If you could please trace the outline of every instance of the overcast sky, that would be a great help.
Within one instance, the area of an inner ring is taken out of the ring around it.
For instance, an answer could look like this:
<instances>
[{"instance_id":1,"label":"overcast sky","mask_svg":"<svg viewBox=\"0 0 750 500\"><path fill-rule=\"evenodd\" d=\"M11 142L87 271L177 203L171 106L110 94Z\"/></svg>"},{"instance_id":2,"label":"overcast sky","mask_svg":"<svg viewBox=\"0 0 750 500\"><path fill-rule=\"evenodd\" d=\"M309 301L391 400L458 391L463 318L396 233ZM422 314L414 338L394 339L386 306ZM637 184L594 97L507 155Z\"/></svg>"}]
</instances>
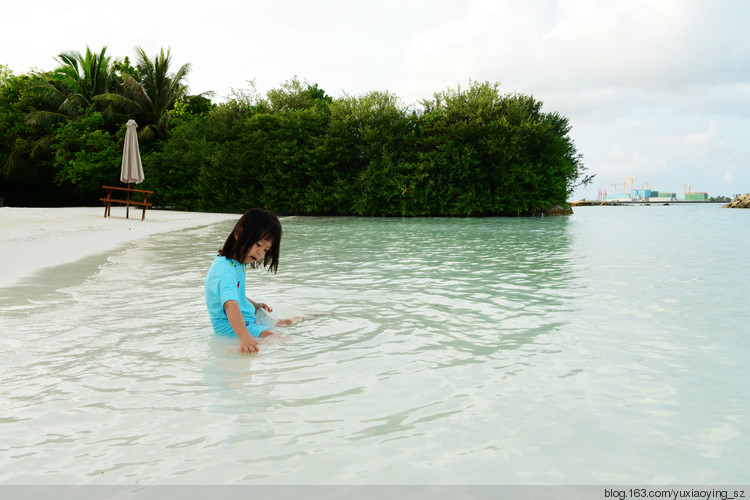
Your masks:
<instances>
[{"instance_id":1,"label":"overcast sky","mask_svg":"<svg viewBox=\"0 0 750 500\"><path fill-rule=\"evenodd\" d=\"M218 101L235 89L247 89L251 79L262 93L294 77L316 83L333 97L376 90L393 92L408 106L438 91L468 85L470 81L500 82L502 91L527 93L544 102L544 111L557 111L570 119L573 138L594 181L589 187L578 189L573 197L595 199L600 188L611 194L616 183L648 184L655 189L683 194L686 183L694 191L727 196L750 191L750 2L742 0L374 0L284 0L144 1L36 0L3 4L0 25L0 62L18 74L33 68L54 69L59 52L89 48L97 52L106 44L109 56L134 58L136 45L153 56L162 48L171 47L175 68L187 62L193 66L188 81L192 93L215 91Z\"/></svg>"}]
</instances>

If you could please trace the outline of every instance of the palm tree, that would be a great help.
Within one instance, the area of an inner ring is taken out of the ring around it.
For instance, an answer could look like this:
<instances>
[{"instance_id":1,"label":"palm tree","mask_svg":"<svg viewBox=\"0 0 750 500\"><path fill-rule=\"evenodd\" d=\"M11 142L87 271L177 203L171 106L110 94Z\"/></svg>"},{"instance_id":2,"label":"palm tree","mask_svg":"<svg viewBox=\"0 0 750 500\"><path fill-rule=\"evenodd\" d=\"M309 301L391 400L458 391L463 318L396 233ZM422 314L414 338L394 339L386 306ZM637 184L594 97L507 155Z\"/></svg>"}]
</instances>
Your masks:
<instances>
[{"instance_id":1,"label":"palm tree","mask_svg":"<svg viewBox=\"0 0 750 500\"><path fill-rule=\"evenodd\" d=\"M187 96L187 86L184 82L190 69L190 64L184 64L174 74L169 73L171 61L171 49L163 50L151 60L141 47L137 47L136 75L123 73L124 92L131 101L131 108L137 111L137 120L140 126L139 136L143 139L163 136L168 126L169 118L168 113L179 99Z\"/></svg>"},{"instance_id":2,"label":"palm tree","mask_svg":"<svg viewBox=\"0 0 750 500\"><path fill-rule=\"evenodd\" d=\"M110 57L106 56L106 46L102 48L100 54L93 54L87 45L85 57L76 51L59 54L59 59L63 64L55 73L58 80L67 87L69 95L79 101L81 107L85 107L94 103L97 96L107 93L111 88L113 80L113 74L110 70Z\"/></svg>"},{"instance_id":3,"label":"palm tree","mask_svg":"<svg viewBox=\"0 0 750 500\"><path fill-rule=\"evenodd\" d=\"M85 56L77 51L71 51L60 54L56 60L62 64L47 77L42 76L37 83L29 87L29 91L40 99L44 109L35 111L28 115L27 120L30 124L38 124L45 125L81 116L90 107L96 105L112 114L112 107L104 105L109 101L103 97L110 92L114 84L114 72L110 64L110 57L106 56L106 45L98 55L92 52L87 45Z\"/></svg>"}]
</instances>

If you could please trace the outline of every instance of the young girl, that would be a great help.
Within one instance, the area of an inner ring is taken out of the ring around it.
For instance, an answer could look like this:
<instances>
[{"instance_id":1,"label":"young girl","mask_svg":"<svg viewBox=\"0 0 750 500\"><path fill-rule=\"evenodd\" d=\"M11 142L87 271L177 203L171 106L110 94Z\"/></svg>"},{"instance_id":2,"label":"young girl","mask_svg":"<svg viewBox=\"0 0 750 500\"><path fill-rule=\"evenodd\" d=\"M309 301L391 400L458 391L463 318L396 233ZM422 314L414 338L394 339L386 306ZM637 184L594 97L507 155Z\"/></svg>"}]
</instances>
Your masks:
<instances>
[{"instance_id":1,"label":"young girl","mask_svg":"<svg viewBox=\"0 0 750 500\"><path fill-rule=\"evenodd\" d=\"M205 282L205 299L214 332L221 335L237 335L240 345L240 352L258 352L257 337L264 337L274 334L267 327L256 322L256 311L260 310L273 311L268 305L251 300L246 295L246 267L257 268L261 266L275 273L278 267L279 250L282 233L281 224L276 216L265 210L256 208L248 211L238 221L208 271ZM292 320L280 320L275 325L289 324Z\"/></svg>"}]
</instances>

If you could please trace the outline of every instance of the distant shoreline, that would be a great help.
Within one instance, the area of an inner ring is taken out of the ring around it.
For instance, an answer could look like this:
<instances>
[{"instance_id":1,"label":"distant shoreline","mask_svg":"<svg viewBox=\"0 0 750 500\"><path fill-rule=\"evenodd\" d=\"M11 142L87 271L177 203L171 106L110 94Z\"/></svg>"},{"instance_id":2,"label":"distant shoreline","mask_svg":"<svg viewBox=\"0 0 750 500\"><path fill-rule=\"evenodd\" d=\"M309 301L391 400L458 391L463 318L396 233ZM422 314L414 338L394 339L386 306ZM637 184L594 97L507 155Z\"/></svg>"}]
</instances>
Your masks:
<instances>
[{"instance_id":1,"label":"distant shoreline","mask_svg":"<svg viewBox=\"0 0 750 500\"><path fill-rule=\"evenodd\" d=\"M691 200L693 201L684 200L662 201L647 201L643 200L637 201L609 201L587 200L568 201L569 206L573 207L586 206L614 206L637 205L661 205L684 204L724 204L728 203L727 201Z\"/></svg>"}]
</instances>

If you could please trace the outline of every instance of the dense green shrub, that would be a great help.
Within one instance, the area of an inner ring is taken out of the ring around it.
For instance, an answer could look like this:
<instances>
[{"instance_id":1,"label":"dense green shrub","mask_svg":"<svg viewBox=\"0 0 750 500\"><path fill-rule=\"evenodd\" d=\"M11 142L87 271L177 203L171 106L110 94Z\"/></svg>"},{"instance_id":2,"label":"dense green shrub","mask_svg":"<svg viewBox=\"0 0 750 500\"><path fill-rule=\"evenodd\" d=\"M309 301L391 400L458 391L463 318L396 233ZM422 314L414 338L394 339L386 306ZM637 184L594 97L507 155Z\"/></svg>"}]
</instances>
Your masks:
<instances>
[{"instance_id":1,"label":"dense green shrub","mask_svg":"<svg viewBox=\"0 0 750 500\"><path fill-rule=\"evenodd\" d=\"M94 199L100 194L102 185L117 185L119 179L125 126L116 135L106 131L101 113L89 111L86 116L78 120L65 122L56 128L51 141L52 149L55 153L53 164L55 171L55 181L60 185L68 184L76 186L78 194L84 199Z\"/></svg>"}]
</instances>

